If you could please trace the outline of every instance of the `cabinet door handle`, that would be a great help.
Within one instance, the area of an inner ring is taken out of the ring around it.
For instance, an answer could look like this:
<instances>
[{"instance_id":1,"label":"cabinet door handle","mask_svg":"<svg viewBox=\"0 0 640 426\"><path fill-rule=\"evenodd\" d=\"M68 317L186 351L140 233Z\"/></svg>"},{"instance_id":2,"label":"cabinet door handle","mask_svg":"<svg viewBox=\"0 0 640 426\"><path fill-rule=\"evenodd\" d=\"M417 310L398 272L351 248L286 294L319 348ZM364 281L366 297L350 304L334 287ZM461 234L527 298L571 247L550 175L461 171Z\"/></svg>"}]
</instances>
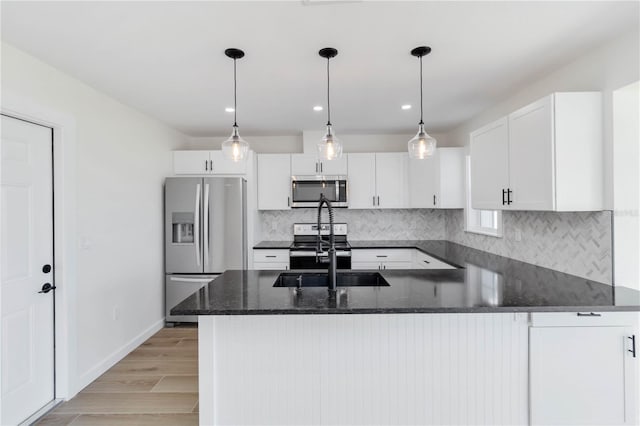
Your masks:
<instances>
[{"instance_id":1,"label":"cabinet door handle","mask_svg":"<svg viewBox=\"0 0 640 426\"><path fill-rule=\"evenodd\" d=\"M381 197L377 196L377 204L379 207L380 203L380 198Z\"/></svg>"},{"instance_id":2,"label":"cabinet door handle","mask_svg":"<svg viewBox=\"0 0 640 426\"><path fill-rule=\"evenodd\" d=\"M433 195L433 204L435 207L436 203L436 195Z\"/></svg>"},{"instance_id":3,"label":"cabinet door handle","mask_svg":"<svg viewBox=\"0 0 640 426\"><path fill-rule=\"evenodd\" d=\"M287 204L289 208L291 205L290 200L290 196L288 196L287 199Z\"/></svg>"},{"instance_id":4,"label":"cabinet door handle","mask_svg":"<svg viewBox=\"0 0 640 426\"><path fill-rule=\"evenodd\" d=\"M506 190L504 189L502 189L502 205L505 205L506 203L505 197L506 193Z\"/></svg>"},{"instance_id":5,"label":"cabinet door handle","mask_svg":"<svg viewBox=\"0 0 640 426\"><path fill-rule=\"evenodd\" d=\"M375 196L373 196L372 199L372 205L375 206L376 205L375 202Z\"/></svg>"},{"instance_id":6,"label":"cabinet door handle","mask_svg":"<svg viewBox=\"0 0 640 426\"><path fill-rule=\"evenodd\" d=\"M632 348L627 351L630 352L631 352L633 357L635 358L636 356L636 344L635 335L631 335L633 336L628 337L632 342Z\"/></svg>"},{"instance_id":7,"label":"cabinet door handle","mask_svg":"<svg viewBox=\"0 0 640 426\"><path fill-rule=\"evenodd\" d=\"M507 204L510 205L512 203L511 194L513 191L509 189L507 191Z\"/></svg>"},{"instance_id":8,"label":"cabinet door handle","mask_svg":"<svg viewBox=\"0 0 640 426\"><path fill-rule=\"evenodd\" d=\"M323 173L323 164L324 163L320 162L320 172Z\"/></svg>"},{"instance_id":9,"label":"cabinet door handle","mask_svg":"<svg viewBox=\"0 0 640 426\"><path fill-rule=\"evenodd\" d=\"M208 171L208 160L205 160L205 171Z\"/></svg>"},{"instance_id":10,"label":"cabinet door handle","mask_svg":"<svg viewBox=\"0 0 640 426\"><path fill-rule=\"evenodd\" d=\"M429 264L430 264L430 262L426 260L423 260L424 263Z\"/></svg>"},{"instance_id":11,"label":"cabinet door handle","mask_svg":"<svg viewBox=\"0 0 640 426\"><path fill-rule=\"evenodd\" d=\"M316 161L315 166L315 170L317 174L319 171L318 163Z\"/></svg>"},{"instance_id":12,"label":"cabinet door handle","mask_svg":"<svg viewBox=\"0 0 640 426\"><path fill-rule=\"evenodd\" d=\"M601 317L601 314L596 313L592 312L588 313L583 313L579 312L578 311L577 316L582 317Z\"/></svg>"}]
</instances>

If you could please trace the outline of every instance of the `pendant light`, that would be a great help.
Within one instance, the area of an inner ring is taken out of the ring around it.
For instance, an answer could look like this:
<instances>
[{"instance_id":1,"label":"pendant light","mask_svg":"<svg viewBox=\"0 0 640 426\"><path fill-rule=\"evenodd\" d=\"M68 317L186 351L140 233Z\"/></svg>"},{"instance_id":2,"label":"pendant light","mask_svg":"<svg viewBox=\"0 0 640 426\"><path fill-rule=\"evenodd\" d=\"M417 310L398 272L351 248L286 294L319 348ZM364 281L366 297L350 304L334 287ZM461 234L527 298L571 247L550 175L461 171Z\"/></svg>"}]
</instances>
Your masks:
<instances>
[{"instance_id":1,"label":"pendant light","mask_svg":"<svg viewBox=\"0 0 640 426\"><path fill-rule=\"evenodd\" d=\"M327 116L328 116L326 128L326 134L318 144L317 146L318 150L318 157L322 160L332 160L340 158L342 154L342 145L333 133L330 117L330 74L329 63L331 58L335 57L339 52L333 48L324 48L319 51L320 56L327 59Z\"/></svg>"},{"instance_id":2,"label":"pendant light","mask_svg":"<svg viewBox=\"0 0 640 426\"><path fill-rule=\"evenodd\" d=\"M415 48L410 52L412 56L418 57L420 61L420 120L417 134L408 143L408 150L410 158L415 159L425 159L434 155L436 148L436 140L425 132L423 118L423 82L422 57L430 53L431 52L431 48L427 46L421 46Z\"/></svg>"},{"instance_id":3,"label":"pendant light","mask_svg":"<svg viewBox=\"0 0 640 426\"><path fill-rule=\"evenodd\" d=\"M246 159L249 148L249 144L245 140L240 137L237 122L237 91L236 64L236 60L241 58L245 55L242 50L233 48L225 49L225 55L233 60L234 68L234 121L232 133L228 139L222 143L222 151L225 156L236 162Z\"/></svg>"}]
</instances>

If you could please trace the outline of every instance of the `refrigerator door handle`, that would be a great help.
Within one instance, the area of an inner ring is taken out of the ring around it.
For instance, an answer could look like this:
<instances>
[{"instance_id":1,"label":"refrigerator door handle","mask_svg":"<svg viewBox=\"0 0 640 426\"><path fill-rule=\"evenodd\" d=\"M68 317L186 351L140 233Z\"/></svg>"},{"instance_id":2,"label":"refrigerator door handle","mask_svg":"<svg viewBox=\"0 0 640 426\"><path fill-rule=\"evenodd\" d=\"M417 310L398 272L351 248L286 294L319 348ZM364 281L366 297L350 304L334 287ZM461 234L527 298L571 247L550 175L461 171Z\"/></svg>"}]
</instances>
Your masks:
<instances>
[{"instance_id":1,"label":"refrigerator door handle","mask_svg":"<svg viewBox=\"0 0 640 426\"><path fill-rule=\"evenodd\" d=\"M203 226L203 251L204 265L208 265L209 253L209 189L210 185L208 183L204 185L204 198L203 205L204 203Z\"/></svg>"},{"instance_id":2,"label":"refrigerator door handle","mask_svg":"<svg viewBox=\"0 0 640 426\"><path fill-rule=\"evenodd\" d=\"M215 279L218 276L213 276L215 277L201 278L195 278L175 277L170 277L169 280L172 281L179 282L200 283L207 283Z\"/></svg>"},{"instance_id":3,"label":"refrigerator door handle","mask_svg":"<svg viewBox=\"0 0 640 426\"><path fill-rule=\"evenodd\" d=\"M199 214L200 210L200 206L201 186L199 182L196 186L196 197L194 211L194 241L196 261L196 265L199 266L201 265L200 246L200 216Z\"/></svg>"}]
</instances>

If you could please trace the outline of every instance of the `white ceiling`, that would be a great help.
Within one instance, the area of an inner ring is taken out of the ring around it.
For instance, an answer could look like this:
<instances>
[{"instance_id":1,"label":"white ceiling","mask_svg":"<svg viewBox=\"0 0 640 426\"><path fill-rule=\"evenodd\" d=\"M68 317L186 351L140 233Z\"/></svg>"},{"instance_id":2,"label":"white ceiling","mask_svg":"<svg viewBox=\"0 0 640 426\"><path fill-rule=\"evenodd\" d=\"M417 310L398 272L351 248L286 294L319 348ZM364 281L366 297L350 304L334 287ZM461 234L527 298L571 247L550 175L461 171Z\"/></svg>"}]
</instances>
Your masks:
<instances>
[{"instance_id":1,"label":"white ceiling","mask_svg":"<svg viewBox=\"0 0 640 426\"><path fill-rule=\"evenodd\" d=\"M242 135L275 135L296 134L305 129L321 129L326 119L325 112L313 112L313 105L325 105L325 60L316 55L320 47L337 47L339 54L332 62L332 119L336 133L413 133L419 116L418 60L408 54L414 46L430 45L434 51L424 58L425 120L429 132L444 133L509 95L514 90L638 24L638 2L589 1L585 2L344 2L300 1L278 2L18 2L2 1L2 39L112 96L191 136L222 135L229 133L233 115L223 110L232 104L232 61L222 54L226 47L243 48L247 56L238 62L238 120ZM407 112L399 107L408 103L415 107Z\"/></svg>"}]
</instances>

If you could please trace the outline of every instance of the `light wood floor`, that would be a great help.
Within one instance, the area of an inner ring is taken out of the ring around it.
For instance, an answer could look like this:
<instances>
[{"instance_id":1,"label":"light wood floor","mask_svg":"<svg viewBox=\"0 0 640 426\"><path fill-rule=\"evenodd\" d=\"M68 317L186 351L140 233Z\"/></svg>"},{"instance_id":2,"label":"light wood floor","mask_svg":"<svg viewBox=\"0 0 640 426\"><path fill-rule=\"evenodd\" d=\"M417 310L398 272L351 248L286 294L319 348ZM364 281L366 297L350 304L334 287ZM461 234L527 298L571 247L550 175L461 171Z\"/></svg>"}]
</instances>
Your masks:
<instances>
[{"instance_id":1,"label":"light wood floor","mask_svg":"<svg viewBox=\"0 0 640 426\"><path fill-rule=\"evenodd\" d=\"M64 403L35 424L39 426L62 426L66 425L79 426L117 426L121 425L152 426L185 426L198 424L198 386L197 327L178 327L176 328L164 328L148 340L69 401Z\"/></svg>"}]
</instances>

